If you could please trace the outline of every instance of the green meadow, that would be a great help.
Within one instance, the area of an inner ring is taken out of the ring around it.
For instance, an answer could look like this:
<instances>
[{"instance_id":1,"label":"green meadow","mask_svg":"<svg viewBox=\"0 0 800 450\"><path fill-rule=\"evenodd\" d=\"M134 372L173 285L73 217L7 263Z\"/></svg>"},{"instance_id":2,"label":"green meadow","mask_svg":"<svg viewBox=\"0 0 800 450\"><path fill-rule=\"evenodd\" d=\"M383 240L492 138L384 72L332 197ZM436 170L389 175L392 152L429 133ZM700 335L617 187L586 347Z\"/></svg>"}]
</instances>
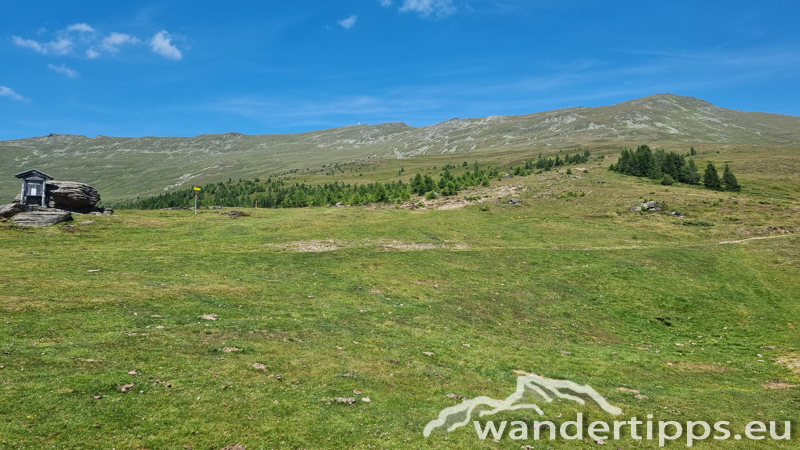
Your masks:
<instances>
[{"instance_id":1,"label":"green meadow","mask_svg":"<svg viewBox=\"0 0 800 450\"><path fill-rule=\"evenodd\" d=\"M251 215L231 218L223 211L118 211L114 216L75 216L74 222L43 229L20 229L4 221L0 231L0 448L129 449L217 449L240 442L248 449L431 448L452 449L587 448L597 445L592 439L544 441L478 438L473 424L423 437L423 428L445 408L482 395L501 400L515 392L517 376L525 372L590 386L624 414L612 417L590 400L584 407L569 401L539 402L546 416L522 409L473 419L482 422L551 420L558 425L582 413L586 421L654 417L653 421L729 421L732 434L741 434L750 421L792 422L792 440L702 440L695 448L797 448L800 402L800 164L795 147L699 146L698 165L729 162L744 188L740 193L718 192L677 184L671 186L607 171L620 148L597 149L585 167L510 178L421 207L406 205L243 210ZM291 181L392 180L403 166L403 179L433 166L475 160L475 155L456 154L380 161L365 175L309 173ZM478 155L480 161L507 165L538 156L520 151ZM656 440L635 441L628 431L621 440L607 440L608 448L659 448ZM664 211L640 213L627 209L650 199L665 203ZM685 448L684 438L668 443L666 448ZM463 202L448 210L446 202Z\"/></svg>"}]
</instances>

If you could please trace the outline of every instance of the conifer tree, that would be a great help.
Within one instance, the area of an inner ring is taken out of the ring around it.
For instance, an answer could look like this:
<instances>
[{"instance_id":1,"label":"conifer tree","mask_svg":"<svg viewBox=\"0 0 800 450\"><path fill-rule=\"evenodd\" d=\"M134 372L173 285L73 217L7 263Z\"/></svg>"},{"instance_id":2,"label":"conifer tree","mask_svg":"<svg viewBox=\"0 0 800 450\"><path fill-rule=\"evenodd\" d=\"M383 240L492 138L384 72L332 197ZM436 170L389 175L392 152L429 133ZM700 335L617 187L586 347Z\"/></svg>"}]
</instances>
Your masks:
<instances>
[{"instance_id":1,"label":"conifer tree","mask_svg":"<svg viewBox=\"0 0 800 450\"><path fill-rule=\"evenodd\" d=\"M735 176L730 168L728 164L726 164L723 175L722 180L725 190L737 192L741 190L741 187L738 182Z\"/></svg>"},{"instance_id":2,"label":"conifer tree","mask_svg":"<svg viewBox=\"0 0 800 450\"><path fill-rule=\"evenodd\" d=\"M682 168L680 176L680 181L684 183L695 185L700 184L701 178L696 164L693 159L690 159L686 165Z\"/></svg>"},{"instance_id":3,"label":"conifer tree","mask_svg":"<svg viewBox=\"0 0 800 450\"><path fill-rule=\"evenodd\" d=\"M703 176L703 183L706 188L714 190L722 190L722 184L720 179L716 168L712 162L709 162Z\"/></svg>"}]
</instances>

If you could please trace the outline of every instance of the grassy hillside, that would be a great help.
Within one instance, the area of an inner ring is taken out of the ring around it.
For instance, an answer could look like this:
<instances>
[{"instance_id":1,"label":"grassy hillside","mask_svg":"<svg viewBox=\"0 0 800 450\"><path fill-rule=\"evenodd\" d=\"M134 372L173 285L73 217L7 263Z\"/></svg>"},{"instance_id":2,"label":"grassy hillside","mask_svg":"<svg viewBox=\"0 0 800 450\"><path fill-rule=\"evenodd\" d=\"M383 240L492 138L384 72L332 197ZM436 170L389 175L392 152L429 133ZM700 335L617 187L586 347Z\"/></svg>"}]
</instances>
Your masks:
<instances>
[{"instance_id":1,"label":"grassy hillside","mask_svg":"<svg viewBox=\"0 0 800 450\"><path fill-rule=\"evenodd\" d=\"M97 188L105 200L113 201L157 194L176 187L186 187L235 178L267 177L295 169L317 169L332 163L349 163L354 166L419 155L440 155L481 152L491 155L521 151L551 153L556 150L585 146L615 149L622 145L665 142L685 146L709 143L764 145L800 145L800 118L773 114L743 112L720 108L699 99L662 94L604 107L567 109L521 116L495 116L478 119L454 119L428 127L414 128L401 123L347 127L292 135L243 135L236 133L190 137L162 137L124 138L57 135L0 142L0 197L13 197L18 191L17 181L12 174L34 167L59 179L88 182ZM470 161L478 158L464 155Z\"/></svg>"},{"instance_id":2,"label":"grassy hillside","mask_svg":"<svg viewBox=\"0 0 800 450\"><path fill-rule=\"evenodd\" d=\"M795 146L699 145L698 161L730 162L745 189L735 195L682 185L666 186L605 170L613 158L592 161L571 176L556 171L508 179L423 209L380 207L249 209L250 217L232 218L214 211L123 211L114 216L92 217L95 223L26 230L0 226L2 279L0 285L0 438L19 448L217 449L237 441L251 448L477 448L496 449L589 447L595 443L478 440L472 425L424 438L421 430L445 408L461 402L446 395L505 397L514 392L518 374L528 372L589 385L629 417L654 414L656 420L728 420L736 434L751 420L792 421L796 431L800 383L798 338L800 251L800 163ZM408 173L466 159L509 164L537 155L505 147L463 155L441 154L402 160L381 159L356 171L292 173L300 179L393 180L402 164ZM570 401L542 405L548 419L560 424L581 412L591 420L615 420L592 403L578 410ZM794 441L702 441L698 448L795 448ZM649 198L686 215L632 213L627 208ZM489 417L494 420L545 420L528 409ZM659 448L655 441L634 442L629 436L609 448ZM355 397L356 405L337 403L335 397ZM504 204L509 196L521 198L521 206ZM482 203L463 200L466 195L480 197ZM218 314L213 322L197 316ZM117 387L135 384L126 394ZM685 439L669 446L683 448Z\"/></svg>"}]
</instances>

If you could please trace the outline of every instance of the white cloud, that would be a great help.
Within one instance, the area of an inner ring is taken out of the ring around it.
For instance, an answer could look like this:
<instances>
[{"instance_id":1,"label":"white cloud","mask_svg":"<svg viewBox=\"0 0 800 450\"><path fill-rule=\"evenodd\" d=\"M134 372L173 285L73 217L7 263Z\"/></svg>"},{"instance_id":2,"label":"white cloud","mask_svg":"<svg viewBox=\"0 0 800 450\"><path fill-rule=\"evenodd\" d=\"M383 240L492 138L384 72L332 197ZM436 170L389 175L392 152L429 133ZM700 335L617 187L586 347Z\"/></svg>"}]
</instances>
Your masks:
<instances>
[{"instance_id":1,"label":"white cloud","mask_svg":"<svg viewBox=\"0 0 800 450\"><path fill-rule=\"evenodd\" d=\"M386 7L391 6L392 2L392 0L380 0L380 5Z\"/></svg>"},{"instance_id":2,"label":"white cloud","mask_svg":"<svg viewBox=\"0 0 800 450\"><path fill-rule=\"evenodd\" d=\"M403 0L403 3L399 10L402 12L413 12L418 13L423 16L428 16L433 15L441 17L449 15L455 12L456 8L452 0Z\"/></svg>"},{"instance_id":3,"label":"white cloud","mask_svg":"<svg viewBox=\"0 0 800 450\"><path fill-rule=\"evenodd\" d=\"M78 76L78 72L71 68L70 68L64 64L59 65L61 66L56 66L52 64L48 64L48 68L55 71L55 72L63 74L69 77L74 78Z\"/></svg>"},{"instance_id":4,"label":"white cloud","mask_svg":"<svg viewBox=\"0 0 800 450\"><path fill-rule=\"evenodd\" d=\"M73 43L70 39L62 38L48 42L41 43L31 39L24 39L17 36L12 36L14 44L21 47L28 47L40 53L45 54L53 53L56 54L66 54L72 51Z\"/></svg>"},{"instance_id":5,"label":"white cloud","mask_svg":"<svg viewBox=\"0 0 800 450\"><path fill-rule=\"evenodd\" d=\"M102 48L112 53L116 53L119 49L120 46L128 44L136 44L142 42L137 38L123 33L113 32L102 40L101 45Z\"/></svg>"},{"instance_id":6,"label":"white cloud","mask_svg":"<svg viewBox=\"0 0 800 450\"><path fill-rule=\"evenodd\" d=\"M76 23L78 24L73 24L67 27L67 31L89 32L93 32L94 30L92 27L85 23Z\"/></svg>"},{"instance_id":7,"label":"white cloud","mask_svg":"<svg viewBox=\"0 0 800 450\"><path fill-rule=\"evenodd\" d=\"M31 48L36 51L42 53L46 52L44 48L37 41L29 39L23 39L17 36L12 36L13 41L15 45L22 47L27 47Z\"/></svg>"},{"instance_id":8,"label":"white cloud","mask_svg":"<svg viewBox=\"0 0 800 450\"><path fill-rule=\"evenodd\" d=\"M352 28L356 23L357 19L357 15L351 15L351 16L345 19L339 21L339 23L343 28L348 29Z\"/></svg>"},{"instance_id":9,"label":"white cloud","mask_svg":"<svg viewBox=\"0 0 800 450\"><path fill-rule=\"evenodd\" d=\"M143 43L141 39L133 35L119 32L111 32L107 34L96 29L86 23L74 23L62 29L49 33L52 37L50 41L29 39L14 35L12 39L13 44L19 47L27 48L44 55L84 55L89 59L96 59L101 57L105 54L115 54L124 48ZM177 60L181 60L183 56L180 50L172 42L176 40L181 40L182 36L170 35L167 31L162 30L143 42L150 44L153 52L166 58ZM356 16L341 21L343 27L350 28L355 24ZM39 34L47 32L43 28Z\"/></svg>"},{"instance_id":10,"label":"white cloud","mask_svg":"<svg viewBox=\"0 0 800 450\"><path fill-rule=\"evenodd\" d=\"M178 60L182 59L182 54L171 42L171 36L165 31L163 30L154 35L150 42L153 52L170 59Z\"/></svg>"},{"instance_id":11,"label":"white cloud","mask_svg":"<svg viewBox=\"0 0 800 450\"><path fill-rule=\"evenodd\" d=\"M66 54L72 52L73 42L68 39L63 38L56 41L51 41L45 44L48 49L52 52L56 54Z\"/></svg>"},{"instance_id":12,"label":"white cloud","mask_svg":"<svg viewBox=\"0 0 800 450\"><path fill-rule=\"evenodd\" d=\"M18 101L29 101L26 98L18 94L10 88L0 85L0 97L6 97L6 96Z\"/></svg>"}]
</instances>

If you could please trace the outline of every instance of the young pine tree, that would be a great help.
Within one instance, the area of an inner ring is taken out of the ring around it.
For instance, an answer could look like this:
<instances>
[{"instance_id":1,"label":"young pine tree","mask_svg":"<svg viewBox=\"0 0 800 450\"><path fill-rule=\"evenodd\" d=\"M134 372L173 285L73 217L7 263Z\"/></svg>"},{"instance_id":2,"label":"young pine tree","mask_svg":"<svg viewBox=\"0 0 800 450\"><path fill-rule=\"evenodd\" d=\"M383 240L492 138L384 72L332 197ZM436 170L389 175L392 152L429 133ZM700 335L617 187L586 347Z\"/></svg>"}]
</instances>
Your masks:
<instances>
[{"instance_id":1,"label":"young pine tree","mask_svg":"<svg viewBox=\"0 0 800 450\"><path fill-rule=\"evenodd\" d=\"M722 180L725 190L737 192L741 190L741 187L738 182L735 176L730 168L728 164L726 164L723 175Z\"/></svg>"},{"instance_id":2,"label":"young pine tree","mask_svg":"<svg viewBox=\"0 0 800 450\"><path fill-rule=\"evenodd\" d=\"M714 190L722 190L722 184L720 179L716 168L713 163L709 162L703 176L703 184L706 188Z\"/></svg>"},{"instance_id":3,"label":"young pine tree","mask_svg":"<svg viewBox=\"0 0 800 450\"><path fill-rule=\"evenodd\" d=\"M699 185L701 179L698 168L693 159L689 159L688 163L681 169L680 177L680 181L684 183L695 185Z\"/></svg>"}]
</instances>

